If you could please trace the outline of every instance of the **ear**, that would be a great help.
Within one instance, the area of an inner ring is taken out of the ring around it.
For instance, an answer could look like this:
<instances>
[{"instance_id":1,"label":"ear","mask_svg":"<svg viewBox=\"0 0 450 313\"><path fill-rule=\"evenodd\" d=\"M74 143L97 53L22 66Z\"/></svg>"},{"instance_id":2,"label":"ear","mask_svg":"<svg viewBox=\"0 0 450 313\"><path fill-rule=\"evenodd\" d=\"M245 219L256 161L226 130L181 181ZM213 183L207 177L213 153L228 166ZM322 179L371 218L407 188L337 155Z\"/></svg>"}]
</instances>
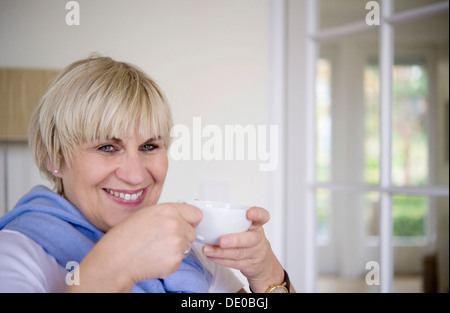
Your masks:
<instances>
[{"instance_id":1,"label":"ear","mask_svg":"<svg viewBox=\"0 0 450 313\"><path fill-rule=\"evenodd\" d=\"M48 168L49 172L50 170L51 172L55 177L62 178L62 173L61 169L54 164L50 164Z\"/></svg>"}]
</instances>

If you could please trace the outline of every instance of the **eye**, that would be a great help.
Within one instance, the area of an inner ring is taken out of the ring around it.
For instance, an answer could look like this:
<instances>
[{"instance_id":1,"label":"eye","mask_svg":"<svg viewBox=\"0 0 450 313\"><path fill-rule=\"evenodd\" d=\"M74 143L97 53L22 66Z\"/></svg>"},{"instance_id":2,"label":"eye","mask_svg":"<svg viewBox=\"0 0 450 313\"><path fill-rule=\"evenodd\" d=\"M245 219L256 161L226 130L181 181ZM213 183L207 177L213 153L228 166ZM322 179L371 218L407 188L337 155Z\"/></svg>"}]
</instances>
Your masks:
<instances>
[{"instance_id":1,"label":"eye","mask_svg":"<svg viewBox=\"0 0 450 313\"><path fill-rule=\"evenodd\" d=\"M144 151L152 151L158 148L158 146L154 144L143 144L145 145L141 146L141 150Z\"/></svg>"},{"instance_id":2,"label":"eye","mask_svg":"<svg viewBox=\"0 0 450 313\"><path fill-rule=\"evenodd\" d=\"M105 152L111 153L114 152L119 151L112 145L103 145L99 147L98 146L98 150Z\"/></svg>"}]
</instances>

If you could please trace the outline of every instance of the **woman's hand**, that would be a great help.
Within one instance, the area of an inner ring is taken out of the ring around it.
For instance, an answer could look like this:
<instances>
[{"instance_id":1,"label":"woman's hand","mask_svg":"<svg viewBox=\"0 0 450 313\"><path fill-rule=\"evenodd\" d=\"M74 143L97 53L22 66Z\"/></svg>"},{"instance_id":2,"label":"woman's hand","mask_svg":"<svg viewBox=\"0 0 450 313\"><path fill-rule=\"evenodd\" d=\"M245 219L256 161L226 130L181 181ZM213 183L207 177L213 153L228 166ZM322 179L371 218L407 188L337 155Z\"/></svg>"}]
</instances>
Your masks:
<instances>
[{"instance_id":1,"label":"woman's hand","mask_svg":"<svg viewBox=\"0 0 450 313\"><path fill-rule=\"evenodd\" d=\"M269 221L270 217L269 212L263 208L253 207L247 211L247 218L252 221L252 225L247 232L236 234L231 234L221 237L218 246L204 245L203 252L209 259L218 264L240 270L243 275L247 277L250 287L253 292L265 292L270 285L283 283L284 277L284 271L280 263L274 254L268 241L264 234L263 225ZM293 291L293 286L290 290Z\"/></svg>"},{"instance_id":2,"label":"woman's hand","mask_svg":"<svg viewBox=\"0 0 450 313\"><path fill-rule=\"evenodd\" d=\"M68 287L74 291L130 291L137 282L157 278L165 278L178 270L183 259L183 253L189 248L189 244L195 240L196 236L195 228L202 218L202 213L198 208L182 203L165 203L142 209L131 215L125 220L108 231L83 260L80 264L80 285Z\"/></svg>"}]
</instances>

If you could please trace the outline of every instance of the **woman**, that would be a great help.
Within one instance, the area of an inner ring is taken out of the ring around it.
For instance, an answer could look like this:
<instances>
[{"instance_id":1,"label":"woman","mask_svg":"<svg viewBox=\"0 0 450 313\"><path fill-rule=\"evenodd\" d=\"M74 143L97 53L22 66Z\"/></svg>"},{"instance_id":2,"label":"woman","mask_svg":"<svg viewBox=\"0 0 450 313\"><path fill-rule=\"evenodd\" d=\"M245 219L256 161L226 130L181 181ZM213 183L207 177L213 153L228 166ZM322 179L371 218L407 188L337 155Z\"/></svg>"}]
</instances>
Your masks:
<instances>
[{"instance_id":1,"label":"woman","mask_svg":"<svg viewBox=\"0 0 450 313\"><path fill-rule=\"evenodd\" d=\"M247 216L252 222L252 228L246 233L223 236L218 246L205 245L200 248L193 244L196 237L195 228L202 218L201 210L184 203L157 203L163 186L168 168L167 150L169 146L172 121L169 106L156 84L136 67L104 57L91 57L73 63L60 73L41 100L32 117L29 139L33 155L41 173L53 183L55 192L41 186L35 187L19 201L13 210L0 219L0 291L27 292L231 292L242 291L242 284L227 267L239 269L247 279L252 292L263 292L272 289L284 291L282 286L272 287L290 281L271 249L262 227L269 219L268 211L255 207L248 210ZM293 292L293 287L286 286Z\"/></svg>"}]
</instances>

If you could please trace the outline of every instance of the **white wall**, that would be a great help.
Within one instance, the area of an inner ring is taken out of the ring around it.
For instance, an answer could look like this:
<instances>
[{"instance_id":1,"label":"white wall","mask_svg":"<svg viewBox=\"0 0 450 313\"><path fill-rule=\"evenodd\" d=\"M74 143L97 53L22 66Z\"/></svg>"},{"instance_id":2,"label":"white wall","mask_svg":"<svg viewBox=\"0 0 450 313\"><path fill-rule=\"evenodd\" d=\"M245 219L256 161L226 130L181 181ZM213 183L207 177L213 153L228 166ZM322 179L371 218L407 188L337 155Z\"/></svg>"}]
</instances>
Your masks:
<instances>
[{"instance_id":1,"label":"white wall","mask_svg":"<svg viewBox=\"0 0 450 313\"><path fill-rule=\"evenodd\" d=\"M56 0L1 0L0 5L0 66L59 69L78 59L86 57L95 52L138 65L159 83L171 103L175 123L191 127L193 116L201 116L203 125L216 123L220 128L227 124L255 125L268 123L268 46L269 0L136 0L122 1L100 0L95 1L79 0L80 10L80 26L68 26L65 21L68 12L65 8L66 1ZM171 161L166 184L161 201L209 197L266 207L268 202L266 191L268 182L267 173L259 171L259 161ZM26 145L8 145L8 197L10 206L29 189L29 185L41 181L32 164ZM0 173L4 172L4 156L1 156ZM0 190L4 190L3 178L0 182ZM268 233L270 239L271 233L269 224Z\"/></svg>"}]
</instances>

